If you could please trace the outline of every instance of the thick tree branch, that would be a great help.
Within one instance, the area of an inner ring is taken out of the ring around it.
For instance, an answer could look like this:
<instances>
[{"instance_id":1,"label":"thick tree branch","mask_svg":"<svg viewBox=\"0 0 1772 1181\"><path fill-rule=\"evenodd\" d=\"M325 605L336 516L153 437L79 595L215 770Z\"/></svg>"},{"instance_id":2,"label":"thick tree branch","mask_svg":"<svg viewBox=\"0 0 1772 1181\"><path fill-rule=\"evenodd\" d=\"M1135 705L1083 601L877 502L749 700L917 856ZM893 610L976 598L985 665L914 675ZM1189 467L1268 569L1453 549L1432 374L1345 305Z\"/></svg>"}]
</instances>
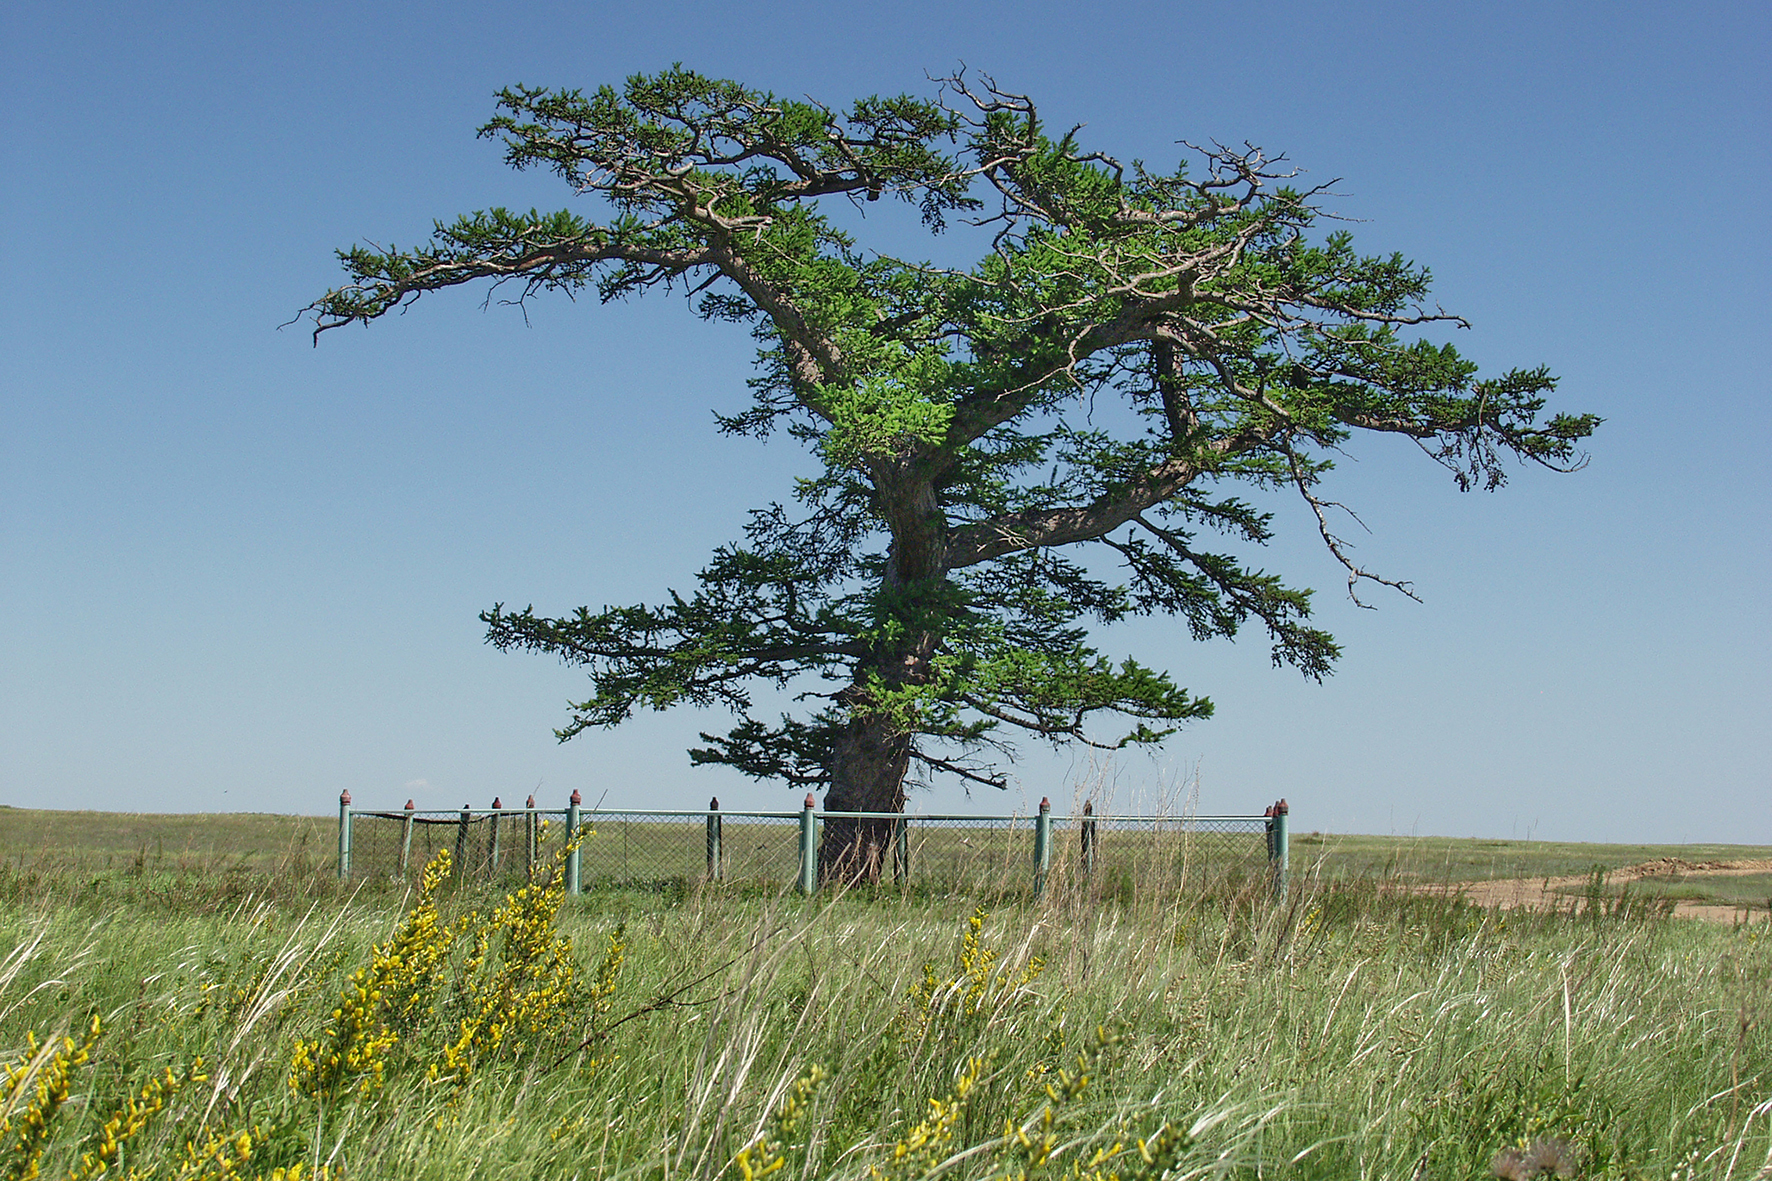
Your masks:
<instances>
[{"instance_id":1,"label":"thick tree branch","mask_svg":"<svg viewBox=\"0 0 1772 1181\"><path fill-rule=\"evenodd\" d=\"M953 529L948 542L948 566L953 569L960 569L1025 549L1065 545L1100 537L1177 494L1202 471L1192 460L1177 457L1152 468L1125 488L1080 507L1025 511Z\"/></svg>"}]
</instances>

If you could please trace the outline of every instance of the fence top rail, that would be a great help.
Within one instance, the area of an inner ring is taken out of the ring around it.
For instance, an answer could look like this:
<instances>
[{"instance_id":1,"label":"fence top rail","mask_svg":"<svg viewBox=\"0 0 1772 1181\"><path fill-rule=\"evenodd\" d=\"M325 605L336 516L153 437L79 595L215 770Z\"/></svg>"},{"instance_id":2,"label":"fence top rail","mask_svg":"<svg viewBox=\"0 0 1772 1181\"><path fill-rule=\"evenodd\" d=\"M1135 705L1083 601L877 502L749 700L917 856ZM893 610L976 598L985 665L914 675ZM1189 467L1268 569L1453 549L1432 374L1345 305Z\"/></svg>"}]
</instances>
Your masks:
<instances>
[{"instance_id":1,"label":"fence top rail","mask_svg":"<svg viewBox=\"0 0 1772 1181\"><path fill-rule=\"evenodd\" d=\"M519 808L484 808L389 810L353 809L355 816L429 822L457 823L465 816L472 820L503 816L568 816L568 809ZM804 811L780 812L714 810L603 809L580 808L579 815L582 820L616 817L640 817L666 819L705 819L712 816L735 819L799 820ZM834 812L814 810L814 819L901 820L910 822L1015 824L1031 822L1037 818L1037 812L1000 815L941 814L878 812ZM1228 814L1214 815L1186 814L1120 814L1050 813L1048 819L1056 824L1083 821L1126 823L1152 823L1263 822L1269 818L1259 815Z\"/></svg>"},{"instance_id":2,"label":"fence top rail","mask_svg":"<svg viewBox=\"0 0 1772 1181\"><path fill-rule=\"evenodd\" d=\"M1104 813L1076 813L1064 815L1053 814L1053 820L1070 820L1110 822L1152 822L1175 823L1228 822L1265 822L1272 818L1258 814L1118 814Z\"/></svg>"},{"instance_id":3,"label":"fence top rail","mask_svg":"<svg viewBox=\"0 0 1772 1181\"><path fill-rule=\"evenodd\" d=\"M1037 819L1039 813L1020 813L1001 815L899 813L883 812L830 812L816 811L815 818L898 820L917 822L969 822L976 823L1031 822ZM1113 814L1104 812L1095 814L1049 812L1049 819L1054 823L1089 820L1096 821L1186 823L1205 821L1264 821L1264 817L1256 815ZM726 815L742 815L738 813L722 813Z\"/></svg>"},{"instance_id":4,"label":"fence top rail","mask_svg":"<svg viewBox=\"0 0 1772 1181\"><path fill-rule=\"evenodd\" d=\"M514 807L497 809L483 808L471 808L436 810L382 810L352 809L352 815L357 818L384 818L394 820L412 820L419 823L458 823L464 815L475 821L491 817L534 816L550 817L554 816L565 817L570 813L564 809L550 809Z\"/></svg>"}]
</instances>

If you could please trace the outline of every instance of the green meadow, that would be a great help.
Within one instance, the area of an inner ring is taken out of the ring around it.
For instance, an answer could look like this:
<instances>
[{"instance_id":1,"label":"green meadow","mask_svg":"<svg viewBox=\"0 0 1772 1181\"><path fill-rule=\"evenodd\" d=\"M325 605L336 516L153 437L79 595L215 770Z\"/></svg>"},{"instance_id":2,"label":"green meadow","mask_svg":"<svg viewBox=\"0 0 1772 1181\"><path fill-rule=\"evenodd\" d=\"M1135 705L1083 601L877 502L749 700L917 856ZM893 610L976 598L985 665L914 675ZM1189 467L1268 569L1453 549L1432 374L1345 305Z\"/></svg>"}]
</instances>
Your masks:
<instances>
[{"instance_id":1,"label":"green meadow","mask_svg":"<svg viewBox=\"0 0 1772 1181\"><path fill-rule=\"evenodd\" d=\"M829 890L808 900L759 885L670 881L565 898L542 882L509 896L438 873L428 895L417 882L336 882L329 818L130 817L0 810L0 1177L466 1178L1159 1178L1772 1178L1772 923L1760 909L1731 926L1671 917L1680 881L1575 896L1549 913L1490 912L1419 885L1492 875L1553 876L1660 858L1764 857L1767 852L1300 836L1293 841L1294 882L1282 903L1259 877L1205 874L1179 891L1168 880L1090 881L1059 874L1041 898L981 890Z\"/></svg>"},{"instance_id":2,"label":"green meadow","mask_svg":"<svg viewBox=\"0 0 1772 1181\"><path fill-rule=\"evenodd\" d=\"M121 870L136 866L216 872L250 870L300 875L330 870L336 855L336 820L330 816L297 816L251 813L199 814L138 814L20 809L0 806L0 855L17 870L40 866L64 870ZM1290 843L1295 870L1331 880L1395 879L1429 884L1511 877L1540 878L1578 875L1671 857L1692 861L1772 858L1772 846L1575 843L1521 840L1329 834L1293 830ZM698 872L701 843L699 826L691 827L664 876ZM792 830L767 833L772 860L793 856ZM624 853L619 848L587 852L586 857L618 864ZM666 841L645 842L611 832L611 843L626 840L647 849L663 848ZM359 857L366 838L366 829L359 831Z\"/></svg>"}]
</instances>

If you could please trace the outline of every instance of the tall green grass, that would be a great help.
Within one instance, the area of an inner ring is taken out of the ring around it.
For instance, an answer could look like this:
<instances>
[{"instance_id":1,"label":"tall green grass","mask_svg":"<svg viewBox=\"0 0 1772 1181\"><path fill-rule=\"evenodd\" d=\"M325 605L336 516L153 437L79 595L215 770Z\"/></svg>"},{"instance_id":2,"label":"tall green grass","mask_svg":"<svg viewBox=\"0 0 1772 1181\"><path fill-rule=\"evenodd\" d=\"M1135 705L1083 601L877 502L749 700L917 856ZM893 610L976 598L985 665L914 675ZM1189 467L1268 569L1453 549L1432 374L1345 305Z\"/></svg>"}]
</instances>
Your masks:
<instances>
[{"instance_id":1,"label":"tall green grass","mask_svg":"<svg viewBox=\"0 0 1772 1181\"><path fill-rule=\"evenodd\" d=\"M477 1071L465 1087L415 1068L391 1071L379 1089L316 1099L289 1086L294 1045L321 1036L351 975L400 924L411 899L387 885L345 895L317 880L44 873L0 872L0 1059L17 1064L62 1034L79 1041L97 1014L104 1030L72 1080L39 1164L46 1178L73 1174L121 1100L167 1070L189 1080L128 1146L113 1175L174 1176L215 1136L251 1135L251 1157L183 1176L271 1176L278 1167L367 1178L629 1178L804 1177L1211 1176L1281 1178L1477 1178L1521 1165L1504 1151L1547 1145L1581 1177L1772 1177L1772 935L1765 924L1730 928L1670 919L1656 907L1578 898L1561 914L1500 915L1374 880L1296 884L1284 906L1258 880L1201 882L1180 893L1120 882L1110 891L1057 880L1042 901L949 894L851 891L812 899L718 887L590 894L567 905L559 921L589 982L618 923L626 954L604 1009L584 1001L556 1040ZM464 891L439 900L442 922L498 902Z\"/></svg>"}]
</instances>

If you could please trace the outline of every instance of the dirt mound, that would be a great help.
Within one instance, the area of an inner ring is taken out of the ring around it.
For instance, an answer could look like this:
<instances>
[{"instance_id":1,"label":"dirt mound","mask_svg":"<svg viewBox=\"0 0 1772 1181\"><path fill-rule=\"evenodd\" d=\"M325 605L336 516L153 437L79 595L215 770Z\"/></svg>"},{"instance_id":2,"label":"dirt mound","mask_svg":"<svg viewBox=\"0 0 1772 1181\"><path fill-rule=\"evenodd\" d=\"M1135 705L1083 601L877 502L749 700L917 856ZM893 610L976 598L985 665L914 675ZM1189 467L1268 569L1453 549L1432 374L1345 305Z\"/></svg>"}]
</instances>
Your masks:
<instances>
[{"instance_id":1,"label":"dirt mound","mask_svg":"<svg viewBox=\"0 0 1772 1181\"><path fill-rule=\"evenodd\" d=\"M1632 880L1657 877L1679 877L1699 873L1732 872L1736 863L1721 861L1694 862L1675 857L1666 857L1612 871L1609 876ZM1752 869L1737 872L1757 872Z\"/></svg>"}]
</instances>

